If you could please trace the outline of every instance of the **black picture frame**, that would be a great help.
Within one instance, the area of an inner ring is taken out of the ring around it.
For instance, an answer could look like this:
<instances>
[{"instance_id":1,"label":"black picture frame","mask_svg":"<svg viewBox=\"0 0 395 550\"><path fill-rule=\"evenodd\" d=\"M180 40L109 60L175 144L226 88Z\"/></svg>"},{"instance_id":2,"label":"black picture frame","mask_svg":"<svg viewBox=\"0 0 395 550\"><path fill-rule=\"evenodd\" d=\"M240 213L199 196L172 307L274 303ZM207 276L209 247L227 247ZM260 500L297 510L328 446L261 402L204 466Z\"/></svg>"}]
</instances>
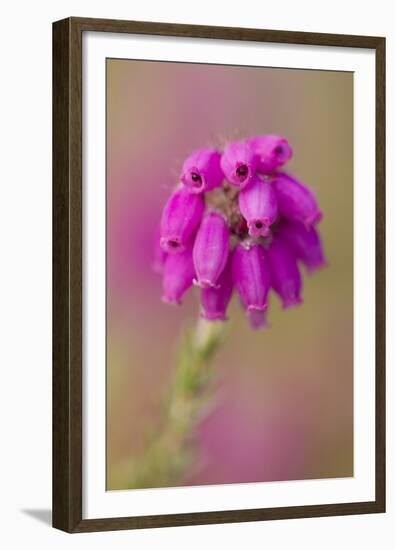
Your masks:
<instances>
[{"instance_id":1,"label":"black picture frame","mask_svg":"<svg viewBox=\"0 0 395 550\"><path fill-rule=\"evenodd\" d=\"M385 512L385 38L377 37L188 25L81 18L69 18L53 23L53 526L69 533L189 525L373 513ZM82 35L86 31L188 37L356 48L368 48L375 51L376 69L376 332L376 381L375 394L376 404L375 481L376 497L374 501L363 502L210 512L93 519L82 519L82 407L83 401L82 386L82 183Z\"/></svg>"}]
</instances>

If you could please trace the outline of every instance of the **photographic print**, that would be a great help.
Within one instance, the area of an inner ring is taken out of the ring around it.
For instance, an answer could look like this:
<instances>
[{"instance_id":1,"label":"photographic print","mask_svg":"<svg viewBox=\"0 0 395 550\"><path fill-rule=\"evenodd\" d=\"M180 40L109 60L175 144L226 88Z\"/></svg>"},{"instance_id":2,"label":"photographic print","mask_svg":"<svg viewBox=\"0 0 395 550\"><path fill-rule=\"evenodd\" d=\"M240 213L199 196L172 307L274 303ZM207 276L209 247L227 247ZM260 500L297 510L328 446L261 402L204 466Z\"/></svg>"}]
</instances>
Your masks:
<instances>
[{"instance_id":1,"label":"photographic print","mask_svg":"<svg viewBox=\"0 0 395 550\"><path fill-rule=\"evenodd\" d=\"M379 37L77 18L69 18L53 23L53 526L69 533L375 513L385 512L385 38Z\"/></svg>"},{"instance_id":2,"label":"photographic print","mask_svg":"<svg viewBox=\"0 0 395 550\"><path fill-rule=\"evenodd\" d=\"M108 58L106 68L106 490L118 490L353 477L353 72L116 59Z\"/></svg>"}]
</instances>

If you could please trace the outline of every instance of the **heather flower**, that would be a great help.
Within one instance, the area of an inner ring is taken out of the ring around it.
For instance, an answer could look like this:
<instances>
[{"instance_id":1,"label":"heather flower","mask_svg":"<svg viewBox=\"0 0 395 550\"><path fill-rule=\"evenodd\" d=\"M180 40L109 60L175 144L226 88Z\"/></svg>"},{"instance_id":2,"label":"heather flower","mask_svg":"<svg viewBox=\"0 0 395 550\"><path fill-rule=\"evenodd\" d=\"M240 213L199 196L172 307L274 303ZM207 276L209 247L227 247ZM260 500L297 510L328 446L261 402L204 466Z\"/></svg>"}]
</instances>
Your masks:
<instances>
[{"instance_id":1,"label":"heather flower","mask_svg":"<svg viewBox=\"0 0 395 550\"><path fill-rule=\"evenodd\" d=\"M320 236L318 231L315 227L311 227L307 230L303 224L296 222L291 222L283 221L279 228L279 233L284 240L290 245L297 259L301 261L306 266L307 270L311 273L327 265Z\"/></svg>"},{"instance_id":2,"label":"heather flower","mask_svg":"<svg viewBox=\"0 0 395 550\"><path fill-rule=\"evenodd\" d=\"M322 214L318 207L316 199L311 190L294 178L284 173L276 173L271 184L273 186L276 194L279 213L287 219L304 223L305 227L308 228L322 219Z\"/></svg>"},{"instance_id":3,"label":"heather flower","mask_svg":"<svg viewBox=\"0 0 395 550\"><path fill-rule=\"evenodd\" d=\"M194 283L200 287L201 317L210 321L224 321L234 287L237 291L250 326L255 329L267 326L268 296L271 288L280 296L284 310L301 302L302 279L297 262L302 262L310 273L326 264L321 239L315 226L322 217L317 201L312 191L292 176L278 171L292 156L292 150L285 138L268 134L228 144L222 155L214 149L200 149L191 154L184 162L181 178L182 183L167 201L161 219L159 245L156 240L154 267L163 275L163 301L179 305L184 294Z\"/></svg>"},{"instance_id":4,"label":"heather flower","mask_svg":"<svg viewBox=\"0 0 395 550\"><path fill-rule=\"evenodd\" d=\"M233 288L233 284L231 268L231 256L229 256L227 263L218 280L218 283L216 287L210 287L202 288L201 293L201 300L202 308L201 315L204 319L211 320L226 320L226 311L232 295Z\"/></svg>"},{"instance_id":5,"label":"heather flower","mask_svg":"<svg viewBox=\"0 0 395 550\"><path fill-rule=\"evenodd\" d=\"M270 286L270 278L269 267L265 256L264 249L258 244L254 243L245 245L240 243L236 247L233 253L232 264L232 271L233 283L238 292L252 327L257 328L264 325L266 320L264 313L268 307L267 299Z\"/></svg>"},{"instance_id":6,"label":"heather flower","mask_svg":"<svg viewBox=\"0 0 395 550\"><path fill-rule=\"evenodd\" d=\"M277 234L273 240L267 252L267 257L270 269L271 285L274 290L282 300L282 304L284 309L300 304L302 301L300 296L302 284L301 276L297 264L296 257L291 247Z\"/></svg>"},{"instance_id":7,"label":"heather flower","mask_svg":"<svg viewBox=\"0 0 395 550\"><path fill-rule=\"evenodd\" d=\"M221 160L221 166L224 173L229 182L237 187L244 188L249 184L255 174L257 167L257 158L252 149L247 142L234 142L228 144L225 148Z\"/></svg>"},{"instance_id":8,"label":"heather flower","mask_svg":"<svg viewBox=\"0 0 395 550\"><path fill-rule=\"evenodd\" d=\"M287 140L282 137L274 135L263 135L254 137L248 140L249 145L258 158L258 169L262 174L267 174L284 165L289 160L292 158L293 152Z\"/></svg>"},{"instance_id":9,"label":"heather flower","mask_svg":"<svg viewBox=\"0 0 395 550\"><path fill-rule=\"evenodd\" d=\"M192 255L192 247L189 245L186 249L176 254L169 254L166 259L164 266L163 279L163 291L162 300L167 303L174 304L180 304L183 296L185 293L192 285L195 274L195 272Z\"/></svg>"},{"instance_id":10,"label":"heather flower","mask_svg":"<svg viewBox=\"0 0 395 550\"><path fill-rule=\"evenodd\" d=\"M218 279L225 267L229 252L230 233L226 222L222 214L213 211L205 215L197 233L193 249L193 258L197 277L195 283L203 288L208 287L215 287Z\"/></svg>"},{"instance_id":11,"label":"heather flower","mask_svg":"<svg viewBox=\"0 0 395 550\"><path fill-rule=\"evenodd\" d=\"M200 193L209 191L221 185L224 177L220 164L221 156L218 151L211 149L200 149L188 156L183 165L182 170L181 180L184 186L194 193Z\"/></svg>"},{"instance_id":12,"label":"heather flower","mask_svg":"<svg viewBox=\"0 0 395 550\"><path fill-rule=\"evenodd\" d=\"M315 198L310 190L291 176L277 171L293 154L286 138L268 135L228 144L222 154L212 149L201 149L191 154L184 162L181 177L182 185L171 196L165 205L160 224L159 247L156 239L154 268L162 272L163 302L180 304L185 294L194 283L200 286L201 318L194 332L186 335L175 371L175 378L167 412L169 422L162 423L165 427L158 436L151 438L147 463L143 463L142 471L136 472L134 485L140 485L151 465L158 478L158 485L170 485L175 474L172 447L168 445L169 438L182 451L180 464L189 462L188 449L184 457L185 439L207 397L211 374L207 366L222 340L223 326L233 290L237 290L245 314L252 329L267 327L268 296L271 288L280 296L284 310L301 302L302 278L298 268L298 261L302 261L310 272L325 264L321 241L315 226L322 216ZM181 408L185 413L181 429L174 413ZM158 469L158 455L163 466Z\"/></svg>"},{"instance_id":13,"label":"heather flower","mask_svg":"<svg viewBox=\"0 0 395 550\"><path fill-rule=\"evenodd\" d=\"M266 236L270 235L270 231L269 227L273 224L277 216L277 201L275 193L271 184L261 180L258 176L255 176L251 182L246 188L242 189L239 195L239 204L240 212L247 221L249 234L253 237Z\"/></svg>"},{"instance_id":14,"label":"heather flower","mask_svg":"<svg viewBox=\"0 0 395 550\"><path fill-rule=\"evenodd\" d=\"M186 246L200 223L203 214L204 206L204 202L201 195L191 193L185 188L180 188L172 194L166 204L162 214L160 233L161 237L160 244L165 251L171 253L176 253L185 250Z\"/></svg>"}]
</instances>

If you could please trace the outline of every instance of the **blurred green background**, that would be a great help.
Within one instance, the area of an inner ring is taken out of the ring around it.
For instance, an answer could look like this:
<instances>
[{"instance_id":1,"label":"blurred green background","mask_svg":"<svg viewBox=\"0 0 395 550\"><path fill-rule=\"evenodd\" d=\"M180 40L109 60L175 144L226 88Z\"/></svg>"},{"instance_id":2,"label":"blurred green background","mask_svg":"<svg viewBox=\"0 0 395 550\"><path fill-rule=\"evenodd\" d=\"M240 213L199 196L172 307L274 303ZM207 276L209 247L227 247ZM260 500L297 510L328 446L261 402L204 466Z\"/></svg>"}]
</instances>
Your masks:
<instances>
[{"instance_id":1,"label":"blurred green background","mask_svg":"<svg viewBox=\"0 0 395 550\"><path fill-rule=\"evenodd\" d=\"M232 300L226 340L215 361L220 383L216 401L210 413L200 422L195 434L198 444L195 462L178 485L189 485L353 476L353 74L343 72L239 67L107 59L107 489L125 489L131 460L144 459L144 438L161 421L161 399L170 379L181 328L198 318L198 290L192 289L179 309L161 303L161 278L151 269L153 242L163 204L177 181L182 161L193 149L209 145L222 145L226 140L263 133L277 133L289 139L295 154L286 169L314 189L325 217L320 225L329 267L304 280L304 305L283 313L276 298L271 296L268 330L255 332L248 327L236 297Z\"/></svg>"}]
</instances>

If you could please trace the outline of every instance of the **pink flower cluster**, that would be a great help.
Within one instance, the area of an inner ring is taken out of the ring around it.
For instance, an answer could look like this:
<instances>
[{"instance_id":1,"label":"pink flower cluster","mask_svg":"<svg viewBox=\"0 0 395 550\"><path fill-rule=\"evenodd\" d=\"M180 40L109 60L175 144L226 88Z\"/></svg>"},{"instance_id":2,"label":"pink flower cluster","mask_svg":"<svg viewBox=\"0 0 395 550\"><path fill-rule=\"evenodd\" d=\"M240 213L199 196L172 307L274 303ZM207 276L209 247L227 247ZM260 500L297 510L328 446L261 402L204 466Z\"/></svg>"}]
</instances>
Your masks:
<instances>
[{"instance_id":1,"label":"pink flower cluster","mask_svg":"<svg viewBox=\"0 0 395 550\"><path fill-rule=\"evenodd\" d=\"M285 309L301 303L302 279L298 264L303 263L310 273L326 264L320 236L316 227L322 216L312 190L280 169L292 156L292 149L286 139L275 135L265 135L227 144L222 154L215 149L203 149L193 152L185 161L182 168L181 181L166 203L162 214L159 239L157 243L155 265L163 274L163 302L179 304L186 291L194 284L201 288L201 316L210 320L224 320L233 289L237 291L252 328L265 327L269 293L272 289L280 298Z\"/></svg>"}]
</instances>

